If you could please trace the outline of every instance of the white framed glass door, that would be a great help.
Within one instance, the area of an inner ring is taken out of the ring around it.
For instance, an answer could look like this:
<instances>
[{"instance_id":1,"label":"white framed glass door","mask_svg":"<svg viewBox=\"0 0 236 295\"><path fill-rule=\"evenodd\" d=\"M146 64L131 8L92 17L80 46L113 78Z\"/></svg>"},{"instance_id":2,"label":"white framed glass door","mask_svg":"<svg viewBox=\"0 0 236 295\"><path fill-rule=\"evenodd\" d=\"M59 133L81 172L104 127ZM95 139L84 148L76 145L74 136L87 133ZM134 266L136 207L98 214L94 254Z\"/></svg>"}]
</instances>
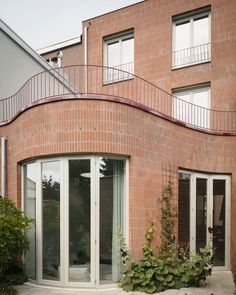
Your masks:
<instances>
[{"instance_id":1,"label":"white framed glass door","mask_svg":"<svg viewBox=\"0 0 236 295\"><path fill-rule=\"evenodd\" d=\"M32 242L32 248L26 257L26 269L31 270L36 266L36 273L30 277L41 284L78 287L96 287L113 285L118 280L119 272L119 263L115 228L118 223L125 230L126 216L125 200L126 190L126 178L127 160L118 158L94 156L76 156L34 161L34 164L26 164L23 168L23 184L24 208L36 217L36 230L28 234ZM32 187L32 193L28 190Z\"/></svg>"},{"instance_id":2,"label":"white framed glass door","mask_svg":"<svg viewBox=\"0 0 236 295\"><path fill-rule=\"evenodd\" d=\"M178 194L179 202L179 215L178 224L179 242L187 251L189 250L195 252L204 247L211 242L214 250L214 267L220 269L229 269L229 241L230 203L230 176L224 175L215 175L203 174L186 171L179 171L179 190ZM212 235L212 242L210 238Z\"/></svg>"}]
</instances>

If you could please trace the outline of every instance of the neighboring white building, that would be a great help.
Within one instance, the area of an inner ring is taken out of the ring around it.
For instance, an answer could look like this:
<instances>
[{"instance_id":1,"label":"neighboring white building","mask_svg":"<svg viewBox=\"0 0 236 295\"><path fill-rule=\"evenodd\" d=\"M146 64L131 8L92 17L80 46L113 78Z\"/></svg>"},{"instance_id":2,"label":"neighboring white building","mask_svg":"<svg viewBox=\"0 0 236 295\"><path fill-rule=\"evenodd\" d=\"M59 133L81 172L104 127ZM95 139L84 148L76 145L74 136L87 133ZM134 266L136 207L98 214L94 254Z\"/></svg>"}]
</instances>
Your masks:
<instances>
[{"instance_id":1,"label":"neighboring white building","mask_svg":"<svg viewBox=\"0 0 236 295\"><path fill-rule=\"evenodd\" d=\"M0 85L0 99L8 97L16 93L24 84L27 80L36 74L51 68L45 60L39 55L26 43L8 26L0 19Z\"/></svg>"}]
</instances>

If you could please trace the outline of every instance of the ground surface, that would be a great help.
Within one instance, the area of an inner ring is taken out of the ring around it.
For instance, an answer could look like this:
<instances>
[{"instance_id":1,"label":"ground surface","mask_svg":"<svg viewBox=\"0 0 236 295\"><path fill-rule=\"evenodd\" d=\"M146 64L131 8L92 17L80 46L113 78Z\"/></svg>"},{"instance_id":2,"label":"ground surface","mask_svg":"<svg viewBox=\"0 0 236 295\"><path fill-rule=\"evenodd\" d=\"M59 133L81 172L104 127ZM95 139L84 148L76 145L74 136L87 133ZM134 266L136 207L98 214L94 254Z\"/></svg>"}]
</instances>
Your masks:
<instances>
[{"instance_id":1,"label":"ground surface","mask_svg":"<svg viewBox=\"0 0 236 295\"><path fill-rule=\"evenodd\" d=\"M231 272L227 271L214 271L209 279L203 284L201 288L185 288L178 290L167 290L163 292L155 294L162 295L232 295L235 289ZM91 295L137 295L142 295L146 293L138 292L131 292L127 293L119 289L115 290L94 290L94 291L74 289L51 288L41 287L36 287L32 285L27 284L19 287L20 295Z\"/></svg>"}]
</instances>

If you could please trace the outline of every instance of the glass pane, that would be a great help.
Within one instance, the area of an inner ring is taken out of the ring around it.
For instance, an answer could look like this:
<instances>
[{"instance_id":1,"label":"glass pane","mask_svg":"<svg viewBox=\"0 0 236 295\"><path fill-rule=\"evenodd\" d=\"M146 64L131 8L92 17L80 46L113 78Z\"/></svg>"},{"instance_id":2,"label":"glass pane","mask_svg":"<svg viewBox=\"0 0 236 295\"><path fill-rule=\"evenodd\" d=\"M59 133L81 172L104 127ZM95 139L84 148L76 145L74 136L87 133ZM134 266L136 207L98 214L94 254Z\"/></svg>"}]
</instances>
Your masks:
<instances>
[{"instance_id":1,"label":"glass pane","mask_svg":"<svg viewBox=\"0 0 236 295\"><path fill-rule=\"evenodd\" d=\"M122 43L122 65L127 65L134 62L134 40L132 37L131 39L123 40ZM127 70L124 66L123 70L128 71L128 67Z\"/></svg>"},{"instance_id":2,"label":"glass pane","mask_svg":"<svg viewBox=\"0 0 236 295\"><path fill-rule=\"evenodd\" d=\"M209 127L210 121L210 111L207 109L210 107L209 102L209 89L205 89L195 92L193 92L193 104L204 108L199 108L195 107L195 112L194 116L195 120L194 124L205 128Z\"/></svg>"},{"instance_id":3,"label":"glass pane","mask_svg":"<svg viewBox=\"0 0 236 295\"><path fill-rule=\"evenodd\" d=\"M190 21L186 21L186 22L180 24L176 24L175 27L175 47L174 51L179 50L185 49L190 47Z\"/></svg>"},{"instance_id":4,"label":"glass pane","mask_svg":"<svg viewBox=\"0 0 236 295\"><path fill-rule=\"evenodd\" d=\"M209 18L208 16L206 17L194 19L193 26L193 42L194 42L193 46L196 46L208 43L210 42L209 37Z\"/></svg>"},{"instance_id":5,"label":"glass pane","mask_svg":"<svg viewBox=\"0 0 236 295\"><path fill-rule=\"evenodd\" d=\"M117 43L112 43L107 45L107 66L109 67L113 67L117 66L121 64L120 57L120 49L119 51L120 46L119 42L115 42Z\"/></svg>"},{"instance_id":6,"label":"glass pane","mask_svg":"<svg viewBox=\"0 0 236 295\"><path fill-rule=\"evenodd\" d=\"M193 103L197 105L205 108L209 108L209 89L204 89L194 92L193 93Z\"/></svg>"},{"instance_id":7,"label":"glass pane","mask_svg":"<svg viewBox=\"0 0 236 295\"><path fill-rule=\"evenodd\" d=\"M206 17L198 18L194 19L193 26L193 46L194 46L192 54L192 62L195 63L207 61L209 61L211 56L211 47L209 43L210 43L209 24L209 18L208 16Z\"/></svg>"},{"instance_id":8,"label":"glass pane","mask_svg":"<svg viewBox=\"0 0 236 295\"><path fill-rule=\"evenodd\" d=\"M191 99L191 94L189 93L185 94L181 94L175 93L174 95L180 99L174 99L173 102L173 114L175 118L184 122L188 123L192 123L192 114L193 106L189 103Z\"/></svg>"},{"instance_id":9,"label":"glass pane","mask_svg":"<svg viewBox=\"0 0 236 295\"><path fill-rule=\"evenodd\" d=\"M197 178L196 179L196 251L199 251L199 249L205 247L207 243L206 243L207 223L207 179Z\"/></svg>"},{"instance_id":10,"label":"glass pane","mask_svg":"<svg viewBox=\"0 0 236 295\"><path fill-rule=\"evenodd\" d=\"M187 21L180 24L176 24L175 27L174 37L173 56L173 60L172 62L174 67L180 66L187 65L191 63L191 51L189 48L191 47L190 36L190 21Z\"/></svg>"},{"instance_id":11,"label":"glass pane","mask_svg":"<svg viewBox=\"0 0 236 295\"><path fill-rule=\"evenodd\" d=\"M42 255L43 259L42 263L43 267L43 273L42 278L48 280L60 280L60 164L59 160L54 162L48 162L42 163L42 223L43 243L42 247L43 253Z\"/></svg>"},{"instance_id":12,"label":"glass pane","mask_svg":"<svg viewBox=\"0 0 236 295\"><path fill-rule=\"evenodd\" d=\"M122 41L121 56L121 64L122 62L121 70L126 71L124 72L134 73L134 39L132 38L130 39L124 40ZM130 75L127 73L123 73L123 77L121 78L125 79L132 78L132 75Z\"/></svg>"},{"instance_id":13,"label":"glass pane","mask_svg":"<svg viewBox=\"0 0 236 295\"><path fill-rule=\"evenodd\" d=\"M91 259L90 236L90 211L91 179L90 160L70 160L69 163L69 281L74 282L89 282L91 273Z\"/></svg>"},{"instance_id":14,"label":"glass pane","mask_svg":"<svg viewBox=\"0 0 236 295\"><path fill-rule=\"evenodd\" d=\"M35 220L36 218L36 210L35 212L36 206L36 163L25 165L24 170L24 213L29 217ZM35 221L34 223L30 229L26 231L26 235L30 242L30 247L25 256L25 272L27 277L31 279L36 279L36 226Z\"/></svg>"},{"instance_id":15,"label":"glass pane","mask_svg":"<svg viewBox=\"0 0 236 295\"><path fill-rule=\"evenodd\" d=\"M214 265L219 266L224 266L225 264L225 180L213 180L213 238L214 260Z\"/></svg>"},{"instance_id":16,"label":"glass pane","mask_svg":"<svg viewBox=\"0 0 236 295\"><path fill-rule=\"evenodd\" d=\"M189 245L190 239L190 174L183 173L179 173L179 178L178 199L178 237L179 245L185 249L188 253L190 244Z\"/></svg>"},{"instance_id":17,"label":"glass pane","mask_svg":"<svg viewBox=\"0 0 236 295\"><path fill-rule=\"evenodd\" d=\"M113 160L105 158L100 158L100 197L100 284L117 282L119 277L119 255L116 243L116 235L115 228L118 223L122 229L123 228L124 212L124 168L125 162L121 160Z\"/></svg>"}]
</instances>

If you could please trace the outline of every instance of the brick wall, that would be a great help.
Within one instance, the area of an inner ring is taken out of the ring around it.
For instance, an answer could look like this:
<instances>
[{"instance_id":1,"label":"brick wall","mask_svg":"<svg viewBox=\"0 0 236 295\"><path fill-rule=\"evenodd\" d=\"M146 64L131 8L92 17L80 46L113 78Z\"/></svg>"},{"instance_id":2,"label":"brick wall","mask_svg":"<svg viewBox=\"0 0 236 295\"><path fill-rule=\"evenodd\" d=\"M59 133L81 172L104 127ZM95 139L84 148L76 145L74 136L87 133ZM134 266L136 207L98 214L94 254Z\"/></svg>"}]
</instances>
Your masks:
<instances>
[{"instance_id":1,"label":"brick wall","mask_svg":"<svg viewBox=\"0 0 236 295\"><path fill-rule=\"evenodd\" d=\"M141 255L141 247L144 241L144 233L150 217L160 217L160 199L163 187L166 183L169 174L174 182L175 199L174 203L177 207L178 177L178 167L199 171L225 173L232 173L232 204L231 209L232 215L231 224L236 223L235 216L236 204L235 200L236 166L235 148L236 140L235 136L217 136L199 132L180 126L136 108L117 103L102 101L70 100L72 101L62 101L38 106L23 113L12 123L0 129L0 134L8 137L8 182L7 187L8 195L20 204L20 174L19 165L34 158L68 154L112 154L128 156L129 160L129 228L130 246L135 256ZM236 264L236 249L235 245L236 237L235 227L231 226L231 247L232 265Z\"/></svg>"},{"instance_id":2,"label":"brick wall","mask_svg":"<svg viewBox=\"0 0 236 295\"><path fill-rule=\"evenodd\" d=\"M236 2L233 0L201 0L197 1L191 0L174 0L168 1L153 0L149 0L88 20L83 23L83 27L88 26L88 64L103 65L103 37L133 28L134 30L134 62L135 74L155 84L171 93L172 89L185 86L189 86L206 82L211 82L211 105L212 109L229 110L236 109L236 60L235 56L236 44L236 23L235 19L236 9ZM207 5L211 5L211 32L212 54L211 62L199 65L192 66L176 70L171 70L172 32L172 16L190 11Z\"/></svg>"},{"instance_id":3,"label":"brick wall","mask_svg":"<svg viewBox=\"0 0 236 295\"><path fill-rule=\"evenodd\" d=\"M78 65L82 64L82 44L76 44L74 45L73 45L60 49L63 53L62 61L61 66ZM42 54L42 56L45 60L51 58L53 58L57 56L57 51L59 50L54 50L54 51L44 54Z\"/></svg>"}]
</instances>

